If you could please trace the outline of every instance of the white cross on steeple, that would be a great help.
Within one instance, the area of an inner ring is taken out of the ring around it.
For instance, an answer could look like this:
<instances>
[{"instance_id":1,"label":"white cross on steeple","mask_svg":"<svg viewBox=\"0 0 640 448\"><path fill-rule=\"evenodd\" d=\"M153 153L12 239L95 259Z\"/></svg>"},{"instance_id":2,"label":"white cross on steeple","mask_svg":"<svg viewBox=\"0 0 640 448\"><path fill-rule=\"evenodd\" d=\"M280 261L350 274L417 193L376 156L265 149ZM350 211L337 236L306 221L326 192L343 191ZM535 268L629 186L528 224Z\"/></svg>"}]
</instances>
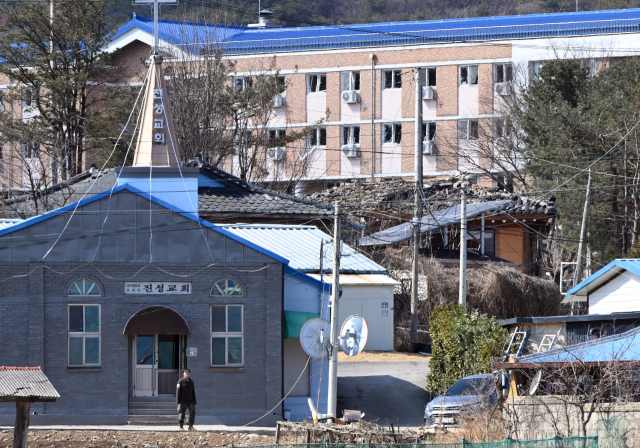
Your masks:
<instances>
[{"instance_id":1,"label":"white cross on steeple","mask_svg":"<svg viewBox=\"0 0 640 448\"><path fill-rule=\"evenodd\" d=\"M157 55L159 50L159 35L158 31L159 9L159 4L177 4L179 0L135 0L134 3L139 4L152 4L153 2L154 8L154 54Z\"/></svg>"}]
</instances>

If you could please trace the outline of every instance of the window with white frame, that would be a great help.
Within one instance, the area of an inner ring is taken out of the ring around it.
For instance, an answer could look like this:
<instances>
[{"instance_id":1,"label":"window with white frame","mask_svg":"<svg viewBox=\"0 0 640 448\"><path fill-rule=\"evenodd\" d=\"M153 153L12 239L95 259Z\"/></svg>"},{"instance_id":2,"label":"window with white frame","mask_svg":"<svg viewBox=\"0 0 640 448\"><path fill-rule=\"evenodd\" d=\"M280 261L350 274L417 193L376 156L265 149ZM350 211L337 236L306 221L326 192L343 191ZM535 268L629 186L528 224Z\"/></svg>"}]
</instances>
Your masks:
<instances>
[{"instance_id":1,"label":"window with white frame","mask_svg":"<svg viewBox=\"0 0 640 448\"><path fill-rule=\"evenodd\" d=\"M401 142L402 129L402 125L398 123L383 124L383 134L382 139L383 143L391 143L400 144Z\"/></svg>"},{"instance_id":2,"label":"window with white frame","mask_svg":"<svg viewBox=\"0 0 640 448\"><path fill-rule=\"evenodd\" d=\"M530 63L530 80L533 81L537 79L539 75L540 71L545 64L545 61L533 61L531 62Z\"/></svg>"},{"instance_id":3,"label":"window with white frame","mask_svg":"<svg viewBox=\"0 0 640 448\"><path fill-rule=\"evenodd\" d=\"M211 308L211 366L239 366L243 365L244 354L243 321L243 305L213 305Z\"/></svg>"},{"instance_id":4,"label":"window with white frame","mask_svg":"<svg viewBox=\"0 0 640 448\"><path fill-rule=\"evenodd\" d=\"M234 138L234 148L236 153L242 151L246 151L250 149L252 145L252 131L248 130L243 130L245 131L237 132Z\"/></svg>"},{"instance_id":5,"label":"window with white frame","mask_svg":"<svg viewBox=\"0 0 640 448\"><path fill-rule=\"evenodd\" d=\"M327 138L326 128L321 127L316 129L311 130L307 137L307 147L311 148L318 146L326 146Z\"/></svg>"},{"instance_id":6,"label":"window with white frame","mask_svg":"<svg viewBox=\"0 0 640 448\"><path fill-rule=\"evenodd\" d=\"M400 89L402 86L402 70L388 70L384 71L384 89Z\"/></svg>"},{"instance_id":7,"label":"window with white frame","mask_svg":"<svg viewBox=\"0 0 640 448\"><path fill-rule=\"evenodd\" d=\"M434 141L436 136L436 122L425 122L427 123L423 123L422 130L422 135L423 141Z\"/></svg>"},{"instance_id":8,"label":"window with white frame","mask_svg":"<svg viewBox=\"0 0 640 448\"><path fill-rule=\"evenodd\" d=\"M68 295L73 296L85 296L100 295L100 290L97 284L93 280L87 279L80 279L73 282L73 284L69 288Z\"/></svg>"},{"instance_id":9,"label":"window with white frame","mask_svg":"<svg viewBox=\"0 0 640 448\"><path fill-rule=\"evenodd\" d=\"M241 92L245 90L247 87L251 86L251 79L247 77L235 77L234 80L234 88L237 92Z\"/></svg>"},{"instance_id":10,"label":"window with white frame","mask_svg":"<svg viewBox=\"0 0 640 448\"><path fill-rule=\"evenodd\" d=\"M326 92L326 74L311 74L307 76L308 86L308 93Z\"/></svg>"},{"instance_id":11,"label":"window with white frame","mask_svg":"<svg viewBox=\"0 0 640 448\"><path fill-rule=\"evenodd\" d=\"M83 366L100 365L100 305L94 305L74 304L68 306L68 319L69 323L68 332L68 366Z\"/></svg>"},{"instance_id":12,"label":"window with white frame","mask_svg":"<svg viewBox=\"0 0 640 448\"><path fill-rule=\"evenodd\" d=\"M509 83L513 81L513 69L511 63L503 63L499 64L494 64L494 79L495 83Z\"/></svg>"},{"instance_id":13,"label":"window with white frame","mask_svg":"<svg viewBox=\"0 0 640 448\"><path fill-rule=\"evenodd\" d=\"M31 109L35 107L35 97L34 90L30 88L23 88L22 91L22 111L24 112Z\"/></svg>"},{"instance_id":14,"label":"window with white frame","mask_svg":"<svg viewBox=\"0 0 640 448\"><path fill-rule=\"evenodd\" d=\"M348 72L341 72L341 91L360 91L360 72L355 72L352 71Z\"/></svg>"},{"instance_id":15,"label":"window with white frame","mask_svg":"<svg viewBox=\"0 0 640 448\"><path fill-rule=\"evenodd\" d=\"M212 288L211 292L211 296L243 296L243 290L241 286L235 281L231 279L223 279L216 282Z\"/></svg>"},{"instance_id":16,"label":"window with white frame","mask_svg":"<svg viewBox=\"0 0 640 448\"><path fill-rule=\"evenodd\" d=\"M38 158L39 152L39 143L32 141L28 141L26 142L22 142L21 147L23 159L34 159Z\"/></svg>"},{"instance_id":17,"label":"window with white frame","mask_svg":"<svg viewBox=\"0 0 640 448\"><path fill-rule=\"evenodd\" d=\"M426 68L425 73L426 75L425 80L426 86L431 87L436 87L437 78L436 77L436 68L434 67L429 67L431 68Z\"/></svg>"},{"instance_id":18,"label":"window with white frame","mask_svg":"<svg viewBox=\"0 0 640 448\"><path fill-rule=\"evenodd\" d=\"M477 140L479 132L479 125L478 120L458 120L458 133L459 139L464 140Z\"/></svg>"},{"instance_id":19,"label":"window with white frame","mask_svg":"<svg viewBox=\"0 0 640 448\"><path fill-rule=\"evenodd\" d=\"M344 126L342 129L342 144L345 145L347 144L358 145L360 144L360 126Z\"/></svg>"},{"instance_id":20,"label":"window with white frame","mask_svg":"<svg viewBox=\"0 0 640 448\"><path fill-rule=\"evenodd\" d=\"M463 65L459 67L459 86L466 85L478 85L478 65Z\"/></svg>"},{"instance_id":21,"label":"window with white frame","mask_svg":"<svg viewBox=\"0 0 640 448\"><path fill-rule=\"evenodd\" d=\"M505 118L494 118L494 139L506 138L510 136L510 128L508 123Z\"/></svg>"},{"instance_id":22,"label":"window with white frame","mask_svg":"<svg viewBox=\"0 0 640 448\"><path fill-rule=\"evenodd\" d=\"M280 147L285 146L285 142L286 130L284 129L272 129L268 131L268 148Z\"/></svg>"}]
</instances>

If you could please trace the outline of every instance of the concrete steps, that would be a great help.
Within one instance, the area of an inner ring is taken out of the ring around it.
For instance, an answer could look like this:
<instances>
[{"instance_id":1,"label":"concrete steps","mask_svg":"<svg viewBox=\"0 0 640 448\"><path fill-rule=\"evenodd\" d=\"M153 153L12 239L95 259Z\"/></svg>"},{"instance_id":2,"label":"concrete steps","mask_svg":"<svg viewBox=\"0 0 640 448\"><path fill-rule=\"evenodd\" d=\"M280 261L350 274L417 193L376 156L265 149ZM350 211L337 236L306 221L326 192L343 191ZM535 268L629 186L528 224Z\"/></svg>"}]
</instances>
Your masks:
<instances>
[{"instance_id":1,"label":"concrete steps","mask_svg":"<svg viewBox=\"0 0 640 448\"><path fill-rule=\"evenodd\" d=\"M177 414L177 406L174 396L158 396L154 397L130 397L129 402L129 410L128 425L166 425L177 424L178 415Z\"/></svg>"}]
</instances>

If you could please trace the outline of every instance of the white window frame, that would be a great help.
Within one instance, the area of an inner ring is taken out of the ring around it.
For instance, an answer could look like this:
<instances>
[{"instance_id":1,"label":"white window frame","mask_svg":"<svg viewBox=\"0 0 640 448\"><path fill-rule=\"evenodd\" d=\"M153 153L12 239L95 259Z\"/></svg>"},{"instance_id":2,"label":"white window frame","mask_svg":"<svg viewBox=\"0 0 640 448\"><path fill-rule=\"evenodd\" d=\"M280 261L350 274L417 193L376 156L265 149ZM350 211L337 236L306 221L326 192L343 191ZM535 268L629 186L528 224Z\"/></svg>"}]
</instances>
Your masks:
<instances>
[{"instance_id":1,"label":"white window frame","mask_svg":"<svg viewBox=\"0 0 640 448\"><path fill-rule=\"evenodd\" d=\"M247 151L251 149L253 145L247 144L251 142L251 137L253 134L253 132L249 130L245 130L235 135L233 147L236 152L241 151Z\"/></svg>"},{"instance_id":2,"label":"white window frame","mask_svg":"<svg viewBox=\"0 0 640 448\"><path fill-rule=\"evenodd\" d=\"M348 91L360 91L360 84L361 80L359 71L350 71L346 72L341 72L341 92Z\"/></svg>"},{"instance_id":3,"label":"white window frame","mask_svg":"<svg viewBox=\"0 0 640 448\"><path fill-rule=\"evenodd\" d=\"M395 69L393 70L384 70L382 81L384 90L395 89L402 89L402 69ZM391 75L391 83L387 88L387 77L389 72Z\"/></svg>"},{"instance_id":4,"label":"white window frame","mask_svg":"<svg viewBox=\"0 0 640 448\"><path fill-rule=\"evenodd\" d=\"M223 304L215 304L211 305L210 310L210 365L213 367L243 367L245 363L245 353L244 351L245 345L244 328L245 330L244 319L245 315L244 310L244 305L237 303L227 303ZM242 363L234 364L229 364L228 355L228 339L231 337L242 337ZM228 307L232 306L240 306L242 315L241 317L242 331L238 332L232 332L228 331ZM213 337L225 338L225 364L213 364ZM225 328L227 331L223 332L213 332L213 307L225 307Z\"/></svg>"},{"instance_id":5,"label":"white window frame","mask_svg":"<svg viewBox=\"0 0 640 448\"><path fill-rule=\"evenodd\" d=\"M67 323L68 343L68 349L67 364L69 368L92 366L100 366L102 353L101 342L101 330L102 326L101 311L101 304L91 303L68 303L68 319ZM86 306L94 306L98 307L98 332L86 332ZM86 338L98 338L98 351L99 349L98 363L86 363ZM77 307L82 306L83 310L83 332L70 331L71 317L71 307ZM82 347L82 354L83 364L71 364L70 360L71 350L71 338L78 338L83 340Z\"/></svg>"},{"instance_id":6,"label":"white window frame","mask_svg":"<svg viewBox=\"0 0 640 448\"><path fill-rule=\"evenodd\" d=\"M532 82L538 79L540 70L544 67L546 61L530 61L529 63L530 75L530 82Z\"/></svg>"},{"instance_id":7,"label":"white window frame","mask_svg":"<svg viewBox=\"0 0 640 448\"><path fill-rule=\"evenodd\" d=\"M34 89L33 89L29 87L24 87L22 90L22 112L24 113L28 110L26 109L30 109L34 108L33 101L34 103Z\"/></svg>"},{"instance_id":8,"label":"white window frame","mask_svg":"<svg viewBox=\"0 0 640 448\"><path fill-rule=\"evenodd\" d=\"M507 119L503 117L495 117L494 120L494 138L495 140L503 138L507 138L510 137L509 133L509 129L507 125Z\"/></svg>"},{"instance_id":9,"label":"white window frame","mask_svg":"<svg viewBox=\"0 0 640 448\"><path fill-rule=\"evenodd\" d=\"M473 141L477 141L479 137L479 120L458 120L458 136L459 140ZM476 122L476 128L477 134L472 137L471 135L471 131L473 127L472 123ZM466 130L461 132L461 124L466 122Z\"/></svg>"},{"instance_id":10,"label":"white window frame","mask_svg":"<svg viewBox=\"0 0 640 448\"><path fill-rule=\"evenodd\" d=\"M326 92L326 73L314 73L307 75L307 93L317 93ZM312 81L314 77L316 80L316 84L315 89L312 89ZM324 83L324 89L321 88Z\"/></svg>"},{"instance_id":11,"label":"white window frame","mask_svg":"<svg viewBox=\"0 0 640 448\"><path fill-rule=\"evenodd\" d=\"M360 126L343 126L341 129L341 137L343 145L352 144L359 148L360 144ZM355 142L355 133L354 131L356 127L358 130L358 143ZM348 135L345 139L345 130L347 130Z\"/></svg>"},{"instance_id":12,"label":"white window frame","mask_svg":"<svg viewBox=\"0 0 640 448\"><path fill-rule=\"evenodd\" d=\"M437 133L437 122L423 122L422 131L422 137L424 142L430 141L435 142L436 137ZM433 131L432 135L431 136L430 128L432 125L433 127ZM432 138L429 138L430 135Z\"/></svg>"},{"instance_id":13,"label":"white window frame","mask_svg":"<svg viewBox=\"0 0 640 448\"><path fill-rule=\"evenodd\" d=\"M402 123L395 123L383 123L382 128L382 135L381 140L383 144L393 144L400 145L402 136ZM385 141L386 136L388 127L391 127L391 141ZM399 136L399 141L396 141L398 136Z\"/></svg>"},{"instance_id":14,"label":"white window frame","mask_svg":"<svg viewBox=\"0 0 640 448\"><path fill-rule=\"evenodd\" d=\"M39 155L39 143L32 141L25 141L21 143L21 152L23 159L29 160L38 159Z\"/></svg>"},{"instance_id":15,"label":"white window frame","mask_svg":"<svg viewBox=\"0 0 640 448\"><path fill-rule=\"evenodd\" d=\"M276 128L278 129L269 129L267 132L267 137L268 143L267 147L270 148L283 147L286 145L282 141L283 145L278 145L272 146L273 141L274 142L278 142L279 141L286 136L286 129L280 128ZM275 133L274 137L272 137L272 133Z\"/></svg>"},{"instance_id":16,"label":"white window frame","mask_svg":"<svg viewBox=\"0 0 640 448\"><path fill-rule=\"evenodd\" d=\"M471 65L462 65L458 66L458 82L459 86L467 85L478 85L479 80L479 76L478 65L473 64ZM467 74L467 81L463 84L462 75L462 71L466 68ZM475 82L468 82L472 77L471 75L472 71L476 72Z\"/></svg>"},{"instance_id":17,"label":"white window frame","mask_svg":"<svg viewBox=\"0 0 640 448\"><path fill-rule=\"evenodd\" d=\"M307 137L307 148L326 147L327 134L326 133L326 127L320 127L311 130ZM324 144L322 144L322 135L324 132ZM315 144L312 144L315 136Z\"/></svg>"},{"instance_id":18,"label":"white window frame","mask_svg":"<svg viewBox=\"0 0 640 448\"><path fill-rule=\"evenodd\" d=\"M238 76L234 77L234 81L233 87L236 92L242 92L247 89L247 84L251 83L250 82L247 78L248 77L241 76Z\"/></svg>"},{"instance_id":19,"label":"white window frame","mask_svg":"<svg viewBox=\"0 0 640 448\"><path fill-rule=\"evenodd\" d=\"M510 63L495 63L494 66L494 83L498 84L511 83L513 82L513 65ZM500 71L499 67L502 67L502 80L497 79Z\"/></svg>"}]
</instances>

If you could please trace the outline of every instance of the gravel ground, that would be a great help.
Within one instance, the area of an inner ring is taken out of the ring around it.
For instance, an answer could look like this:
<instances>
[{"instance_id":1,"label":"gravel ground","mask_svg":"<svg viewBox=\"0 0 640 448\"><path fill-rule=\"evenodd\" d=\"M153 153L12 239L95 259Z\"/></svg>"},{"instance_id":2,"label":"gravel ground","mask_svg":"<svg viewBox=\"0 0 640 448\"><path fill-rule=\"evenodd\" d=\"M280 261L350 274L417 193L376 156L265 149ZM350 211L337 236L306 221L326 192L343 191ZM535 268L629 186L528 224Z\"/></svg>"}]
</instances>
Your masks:
<instances>
[{"instance_id":1,"label":"gravel ground","mask_svg":"<svg viewBox=\"0 0 640 448\"><path fill-rule=\"evenodd\" d=\"M274 444L274 436L240 433L190 432L130 431L61 430L30 430L28 442L28 448L97 448L116 447L116 440L121 448L154 448L159 441L159 448L192 448L194 440L197 448L206 447L245 446ZM0 447L13 447L13 431L3 430L0 434ZM296 443L295 439L288 440L281 438L281 443Z\"/></svg>"}]
</instances>

